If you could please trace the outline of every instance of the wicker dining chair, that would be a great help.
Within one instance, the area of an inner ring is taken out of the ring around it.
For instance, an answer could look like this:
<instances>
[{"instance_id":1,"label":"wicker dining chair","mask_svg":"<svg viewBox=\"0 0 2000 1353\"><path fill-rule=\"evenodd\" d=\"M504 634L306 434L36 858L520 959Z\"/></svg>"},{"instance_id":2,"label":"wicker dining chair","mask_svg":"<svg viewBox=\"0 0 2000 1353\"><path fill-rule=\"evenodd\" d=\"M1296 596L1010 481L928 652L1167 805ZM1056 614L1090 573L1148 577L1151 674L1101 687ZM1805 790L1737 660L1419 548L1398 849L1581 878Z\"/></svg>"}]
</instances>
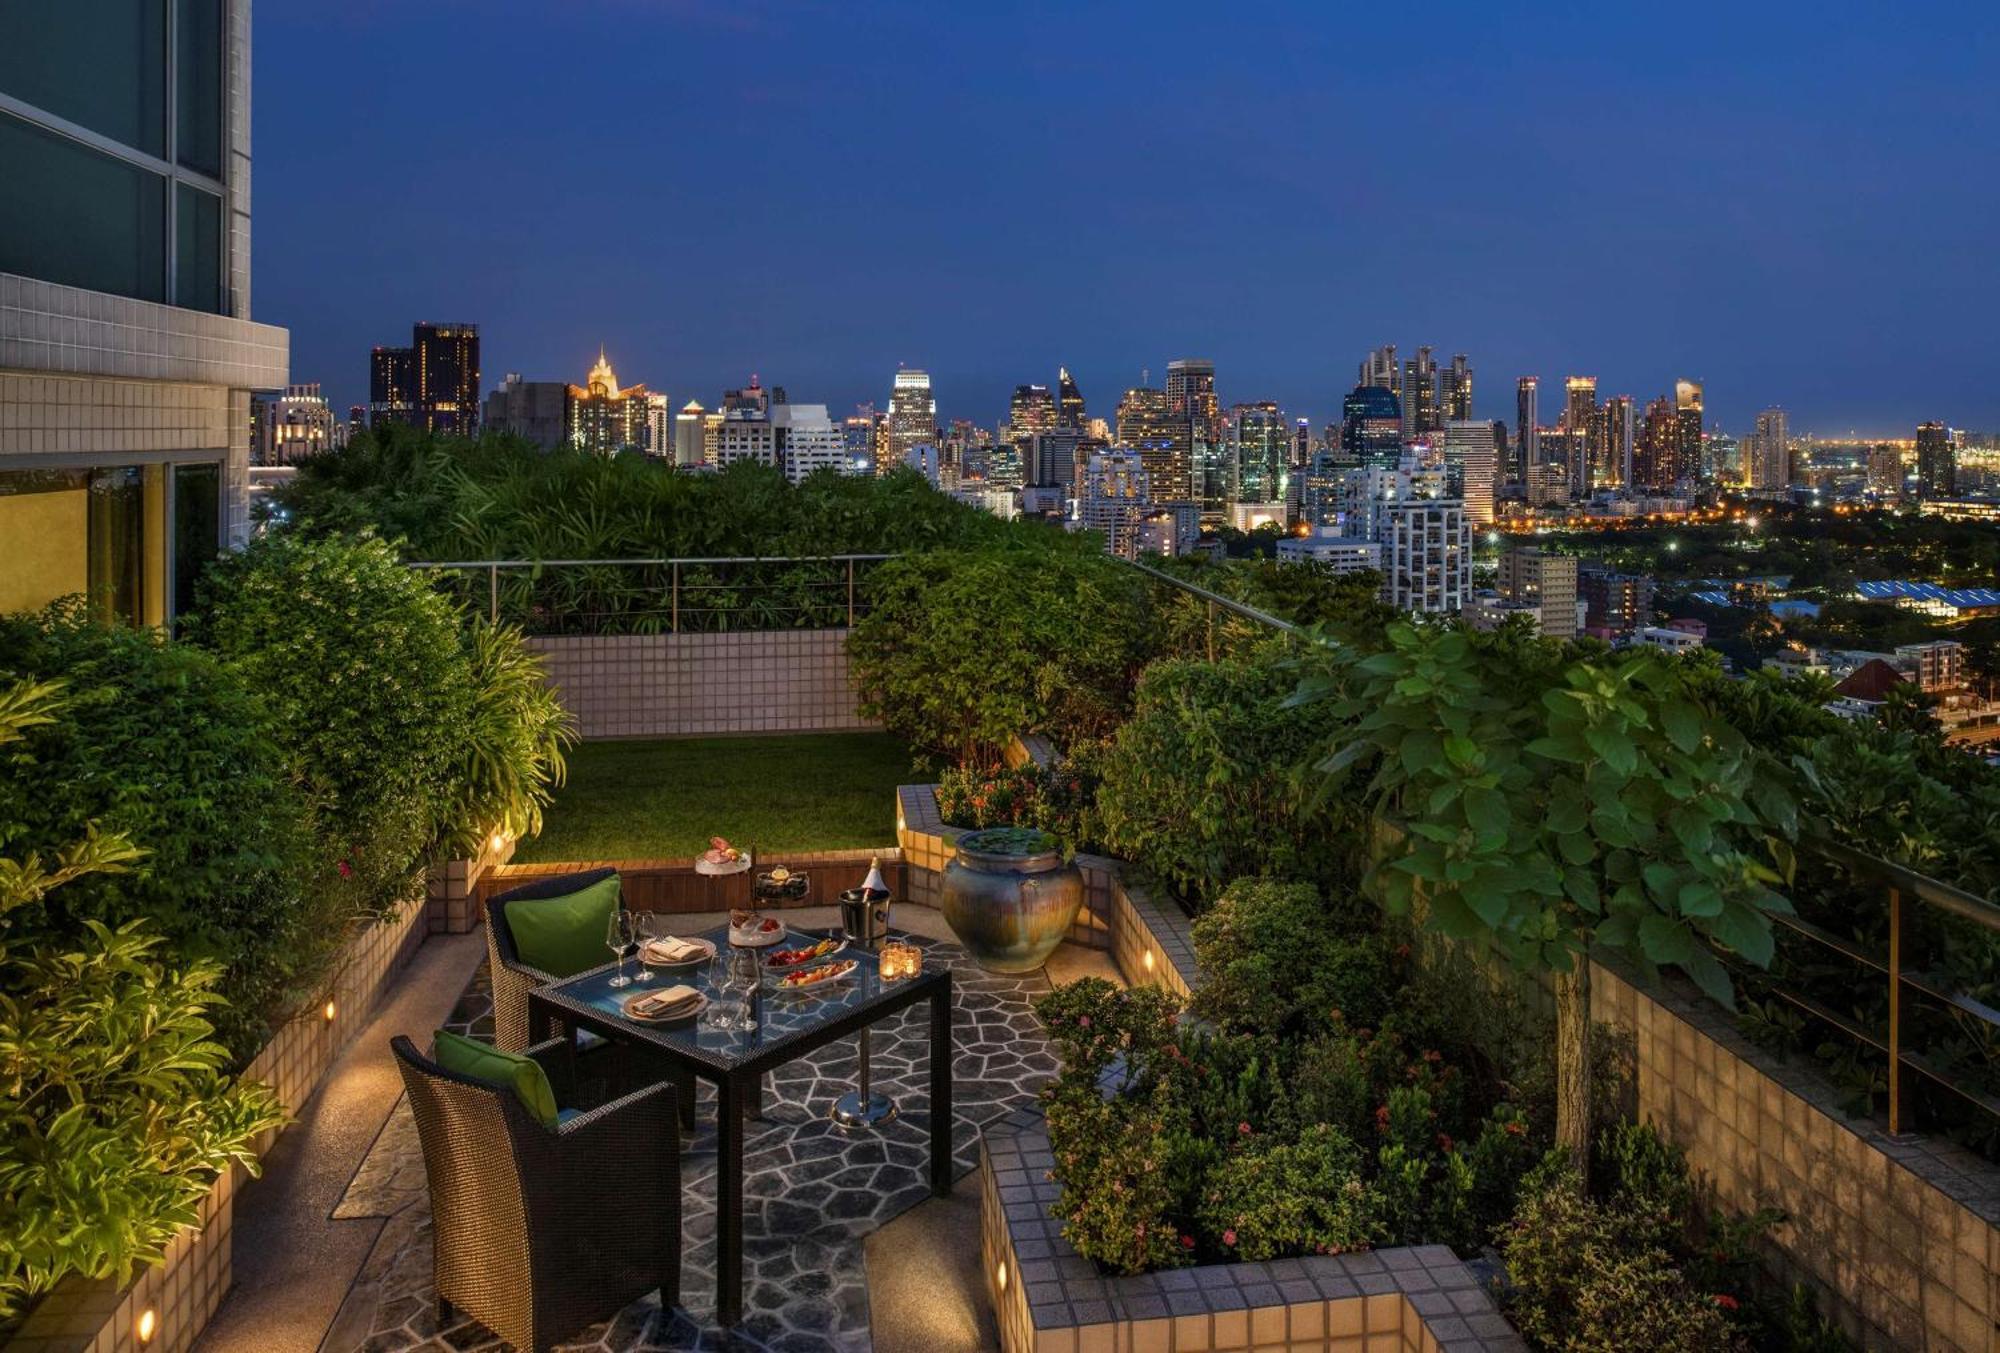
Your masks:
<instances>
[{"instance_id":1,"label":"wicker dining chair","mask_svg":"<svg viewBox=\"0 0 2000 1353\"><path fill-rule=\"evenodd\" d=\"M525 1353L537 1353L618 1312L657 1287L663 1311L678 1306L681 1256L681 1180L673 1086L657 1083L545 1128L510 1090L454 1074L422 1055L407 1037L397 1035L392 1044L418 1128L432 1205L435 1284L441 1322L457 1309ZM567 1102L567 1057L558 1041L526 1050L548 1072L559 1103Z\"/></svg>"},{"instance_id":2,"label":"wicker dining chair","mask_svg":"<svg viewBox=\"0 0 2000 1353\"><path fill-rule=\"evenodd\" d=\"M486 932L494 1023L494 1046L517 1053L527 1048L537 1032L530 1029L528 992L558 979L553 975L522 962L504 914L507 902L564 896L616 875L616 869L602 868L570 874L553 875L495 895L486 901Z\"/></svg>"}]
</instances>

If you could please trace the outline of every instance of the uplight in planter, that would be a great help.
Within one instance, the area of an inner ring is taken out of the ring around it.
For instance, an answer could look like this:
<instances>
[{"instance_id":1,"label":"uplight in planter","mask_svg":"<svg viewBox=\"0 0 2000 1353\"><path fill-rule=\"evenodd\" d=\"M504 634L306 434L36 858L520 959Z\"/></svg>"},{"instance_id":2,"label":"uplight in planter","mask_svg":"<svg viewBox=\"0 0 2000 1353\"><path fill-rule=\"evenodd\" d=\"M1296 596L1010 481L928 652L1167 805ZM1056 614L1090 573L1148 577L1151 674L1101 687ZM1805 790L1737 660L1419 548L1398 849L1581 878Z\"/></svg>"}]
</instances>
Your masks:
<instances>
[{"instance_id":1,"label":"uplight in planter","mask_svg":"<svg viewBox=\"0 0 2000 1353\"><path fill-rule=\"evenodd\" d=\"M149 1344L157 1331L157 1313L153 1308L149 1307L141 1311L135 1322L135 1334L138 1343L142 1345Z\"/></svg>"}]
</instances>

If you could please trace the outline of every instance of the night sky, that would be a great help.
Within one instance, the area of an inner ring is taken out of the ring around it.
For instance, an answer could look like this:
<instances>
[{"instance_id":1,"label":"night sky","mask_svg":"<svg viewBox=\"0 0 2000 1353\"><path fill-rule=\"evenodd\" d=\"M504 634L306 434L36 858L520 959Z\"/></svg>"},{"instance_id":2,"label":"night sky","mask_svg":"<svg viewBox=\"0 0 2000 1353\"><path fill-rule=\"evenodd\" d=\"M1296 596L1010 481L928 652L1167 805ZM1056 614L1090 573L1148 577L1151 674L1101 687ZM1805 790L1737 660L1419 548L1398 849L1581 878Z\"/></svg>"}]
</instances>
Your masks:
<instances>
[{"instance_id":1,"label":"night sky","mask_svg":"<svg viewBox=\"0 0 2000 1353\"><path fill-rule=\"evenodd\" d=\"M1569 372L1646 401L1684 374L1706 382L1711 421L1742 432L1760 407L1784 405L1796 431L1906 435L1921 418L2000 431L2000 5L1772 4L1535 7L1503 4L777 4L663 0L258 0L254 14L254 316L292 330L292 379L323 382L338 408L365 399L369 345L404 342L416 318L479 322L487 387L507 373L580 381L602 342L622 378L707 404L754 372L798 401L884 406L898 361L930 369L943 417L1000 418L1013 385L1074 371L1094 414L1177 355L1213 358L1223 401L1274 398L1319 422L1334 414L1364 351L1386 341L1472 355L1478 416L1512 419L1515 376L1541 374L1546 422Z\"/></svg>"}]
</instances>

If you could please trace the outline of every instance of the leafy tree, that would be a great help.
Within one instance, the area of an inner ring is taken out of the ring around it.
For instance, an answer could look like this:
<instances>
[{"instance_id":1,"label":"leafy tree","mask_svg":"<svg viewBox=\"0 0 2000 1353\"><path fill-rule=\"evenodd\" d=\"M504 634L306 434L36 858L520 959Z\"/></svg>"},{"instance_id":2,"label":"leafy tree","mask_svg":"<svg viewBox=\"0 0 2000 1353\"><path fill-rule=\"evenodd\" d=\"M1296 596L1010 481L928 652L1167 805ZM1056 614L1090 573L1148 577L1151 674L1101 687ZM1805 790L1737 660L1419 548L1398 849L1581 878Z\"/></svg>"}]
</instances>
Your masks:
<instances>
[{"instance_id":1,"label":"leafy tree","mask_svg":"<svg viewBox=\"0 0 2000 1353\"><path fill-rule=\"evenodd\" d=\"M1044 733L1063 745L1102 736L1118 725L1130 704L1132 683L1146 656L1143 575L1092 550L1055 543L1039 547L1005 546L904 555L870 574L868 612L849 635L849 659L864 711L929 756L974 767L996 764L1008 738L1017 733Z\"/></svg>"},{"instance_id":2,"label":"leafy tree","mask_svg":"<svg viewBox=\"0 0 2000 1353\"><path fill-rule=\"evenodd\" d=\"M1558 1014L1558 1141L1576 1160L1587 1160L1590 1140L1589 953L1597 945L1647 967L1676 966L1719 1001L1731 1001L1731 984L1710 943L1761 966L1773 953L1770 913L1790 910L1771 886L1789 872L1793 800L1742 735L1689 698L1684 675L1668 659L1640 650L1609 656L1546 644L1508 628L1488 636L1451 627L1400 622L1389 628L1387 649L1371 654L1327 646L1296 698L1306 703L1345 692L1334 708L1349 722L1321 766L1333 783L1371 767L1362 796L1404 835L1385 849L1375 875L1390 909L1405 912L1421 901L1430 924L1453 938L1492 945L1516 964L1552 974Z\"/></svg>"}]
</instances>

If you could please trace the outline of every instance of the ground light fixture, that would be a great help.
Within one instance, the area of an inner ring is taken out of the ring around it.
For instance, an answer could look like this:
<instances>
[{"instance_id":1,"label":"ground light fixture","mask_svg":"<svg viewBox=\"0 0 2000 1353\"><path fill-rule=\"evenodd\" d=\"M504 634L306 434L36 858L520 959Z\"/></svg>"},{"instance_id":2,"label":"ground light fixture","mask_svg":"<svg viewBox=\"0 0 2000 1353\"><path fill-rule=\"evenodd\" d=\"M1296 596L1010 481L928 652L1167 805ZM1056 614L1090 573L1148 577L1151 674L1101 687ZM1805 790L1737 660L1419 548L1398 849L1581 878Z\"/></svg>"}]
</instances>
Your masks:
<instances>
[{"instance_id":1,"label":"ground light fixture","mask_svg":"<svg viewBox=\"0 0 2000 1353\"><path fill-rule=\"evenodd\" d=\"M135 1321L134 1333L137 1341L141 1346L150 1343L157 1331L158 1318L156 1310L149 1306L141 1311Z\"/></svg>"}]
</instances>

